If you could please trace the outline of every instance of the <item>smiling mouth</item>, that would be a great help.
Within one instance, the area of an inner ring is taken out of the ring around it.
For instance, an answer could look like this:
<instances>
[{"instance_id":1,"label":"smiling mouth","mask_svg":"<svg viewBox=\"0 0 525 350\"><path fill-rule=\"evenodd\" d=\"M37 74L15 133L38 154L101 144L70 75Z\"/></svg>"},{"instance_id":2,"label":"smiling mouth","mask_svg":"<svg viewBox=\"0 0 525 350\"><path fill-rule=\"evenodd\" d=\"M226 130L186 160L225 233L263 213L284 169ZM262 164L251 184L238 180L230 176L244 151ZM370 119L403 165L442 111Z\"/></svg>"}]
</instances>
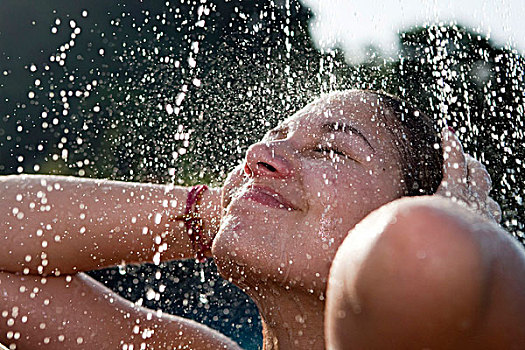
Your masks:
<instances>
[{"instance_id":1,"label":"smiling mouth","mask_svg":"<svg viewBox=\"0 0 525 350\"><path fill-rule=\"evenodd\" d=\"M291 210L297 210L292 204L287 201L278 193L269 188L260 186L252 186L240 197L272 208Z\"/></svg>"}]
</instances>

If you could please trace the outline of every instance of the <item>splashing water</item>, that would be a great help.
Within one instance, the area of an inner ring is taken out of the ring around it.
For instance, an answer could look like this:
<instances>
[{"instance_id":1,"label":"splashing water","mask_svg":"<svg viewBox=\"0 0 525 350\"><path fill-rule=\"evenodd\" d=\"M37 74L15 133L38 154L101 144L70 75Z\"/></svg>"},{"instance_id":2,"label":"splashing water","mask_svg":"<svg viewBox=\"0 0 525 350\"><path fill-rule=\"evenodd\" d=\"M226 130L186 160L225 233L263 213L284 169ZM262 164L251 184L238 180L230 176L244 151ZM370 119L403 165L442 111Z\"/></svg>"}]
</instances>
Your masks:
<instances>
[{"instance_id":1,"label":"splashing water","mask_svg":"<svg viewBox=\"0 0 525 350\"><path fill-rule=\"evenodd\" d=\"M317 49L307 29L314 13L298 1L170 1L150 3L130 3L95 1L81 6L64 1L27 6L26 1L13 1L0 3L0 13L16 13L25 19L19 23L4 20L0 27L0 47L4 48L0 60L0 119L0 174L45 173L189 185L202 182L218 184L251 144L279 120L291 114L315 96L338 89L357 88L383 90L400 96L418 106L436 120L436 128L449 124L456 129L467 151L486 165L493 180L492 196L501 204L504 211L503 226L525 243L523 199L525 192L524 146L525 64L524 56L510 46L498 47L478 31L457 22L428 21L398 33L399 49L392 58L370 47L363 62L349 62L338 48ZM138 304L193 318L217 328L247 348L256 348L261 341L258 313L246 296L218 276L212 262L200 266L194 262L159 263L164 239L158 236L155 264L144 266L126 266L90 273L122 295ZM36 45L17 45L15 32L26 33ZM46 246L42 245L41 268L46 264ZM43 190L40 205L47 205ZM13 331L11 338L23 336Z\"/></svg>"}]
</instances>

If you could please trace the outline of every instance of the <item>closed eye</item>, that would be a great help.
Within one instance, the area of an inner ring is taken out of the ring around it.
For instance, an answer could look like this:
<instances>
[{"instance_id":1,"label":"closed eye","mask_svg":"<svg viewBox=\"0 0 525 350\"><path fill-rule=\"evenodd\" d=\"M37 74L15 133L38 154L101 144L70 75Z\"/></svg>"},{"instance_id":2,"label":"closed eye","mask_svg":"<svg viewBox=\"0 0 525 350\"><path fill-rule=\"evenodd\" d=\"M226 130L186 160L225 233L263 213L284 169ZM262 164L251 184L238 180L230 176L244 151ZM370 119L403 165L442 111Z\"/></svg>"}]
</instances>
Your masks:
<instances>
[{"instance_id":1,"label":"closed eye","mask_svg":"<svg viewBox=\"0 0 525 350\"><path fill-rule=\"evenodd\" d=\"M338 155L340 157L346 158L350 158L348 155L341 151L336 148L332 147L323 146L319 146L313 150L315 151L315 152L323 154L324 156L328 156L332 159L334 155Z\"/></svg>"}]
</instances>

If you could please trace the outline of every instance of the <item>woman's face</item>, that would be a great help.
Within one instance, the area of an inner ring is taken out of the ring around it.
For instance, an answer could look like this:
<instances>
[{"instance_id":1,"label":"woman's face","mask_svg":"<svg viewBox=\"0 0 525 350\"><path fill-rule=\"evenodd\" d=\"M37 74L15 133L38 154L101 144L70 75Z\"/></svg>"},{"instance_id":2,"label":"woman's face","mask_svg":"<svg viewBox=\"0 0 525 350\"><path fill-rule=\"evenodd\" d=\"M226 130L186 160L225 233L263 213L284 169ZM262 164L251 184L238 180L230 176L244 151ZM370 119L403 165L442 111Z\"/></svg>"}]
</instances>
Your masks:
<instances>
[{"instance_id":1,"label":"woman's face","mask_svg":"<svg viewBox=\"0 0 525 350\"><path fill-rule=\"evenodd\" d=\"M265 281L292 288L299 287L316 294L324 292L331 262L337 249L350 229L374 209L401 196L403 192L401 171L391 135L384 123L385 111L378 107L376 97L361 92L347 92L335 98L326 98L313 102L266 134L262 141L251 146L247 152L243 175L239 174L235 182L238 187L225 210L219 233L214 242L213 251L220 273L244 287L253 287Z\"/></svg>"}]
</instances>

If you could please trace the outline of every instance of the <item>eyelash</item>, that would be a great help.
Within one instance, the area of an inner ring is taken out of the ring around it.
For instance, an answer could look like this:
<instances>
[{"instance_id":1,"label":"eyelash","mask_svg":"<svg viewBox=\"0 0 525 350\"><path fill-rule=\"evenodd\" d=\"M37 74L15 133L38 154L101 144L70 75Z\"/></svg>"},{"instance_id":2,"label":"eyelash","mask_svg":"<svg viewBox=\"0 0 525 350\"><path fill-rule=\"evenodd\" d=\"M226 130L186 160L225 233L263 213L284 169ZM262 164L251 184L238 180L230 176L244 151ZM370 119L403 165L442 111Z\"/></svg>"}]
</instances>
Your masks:
<instances>
[{"instance_id":1,"label":"eyelash","mask_svg":"<svg viewBox=\"0 0 525 350\"><path fill-rule=\"evenodd\" d=\"M331 155L329 154L333 152L333 154L337 155L344 158L351 158L343 152L338 150L337 148L322 146L318 146L315 150L315 151L323 154L324 155Z\"/></svg>"}]
</instances>

